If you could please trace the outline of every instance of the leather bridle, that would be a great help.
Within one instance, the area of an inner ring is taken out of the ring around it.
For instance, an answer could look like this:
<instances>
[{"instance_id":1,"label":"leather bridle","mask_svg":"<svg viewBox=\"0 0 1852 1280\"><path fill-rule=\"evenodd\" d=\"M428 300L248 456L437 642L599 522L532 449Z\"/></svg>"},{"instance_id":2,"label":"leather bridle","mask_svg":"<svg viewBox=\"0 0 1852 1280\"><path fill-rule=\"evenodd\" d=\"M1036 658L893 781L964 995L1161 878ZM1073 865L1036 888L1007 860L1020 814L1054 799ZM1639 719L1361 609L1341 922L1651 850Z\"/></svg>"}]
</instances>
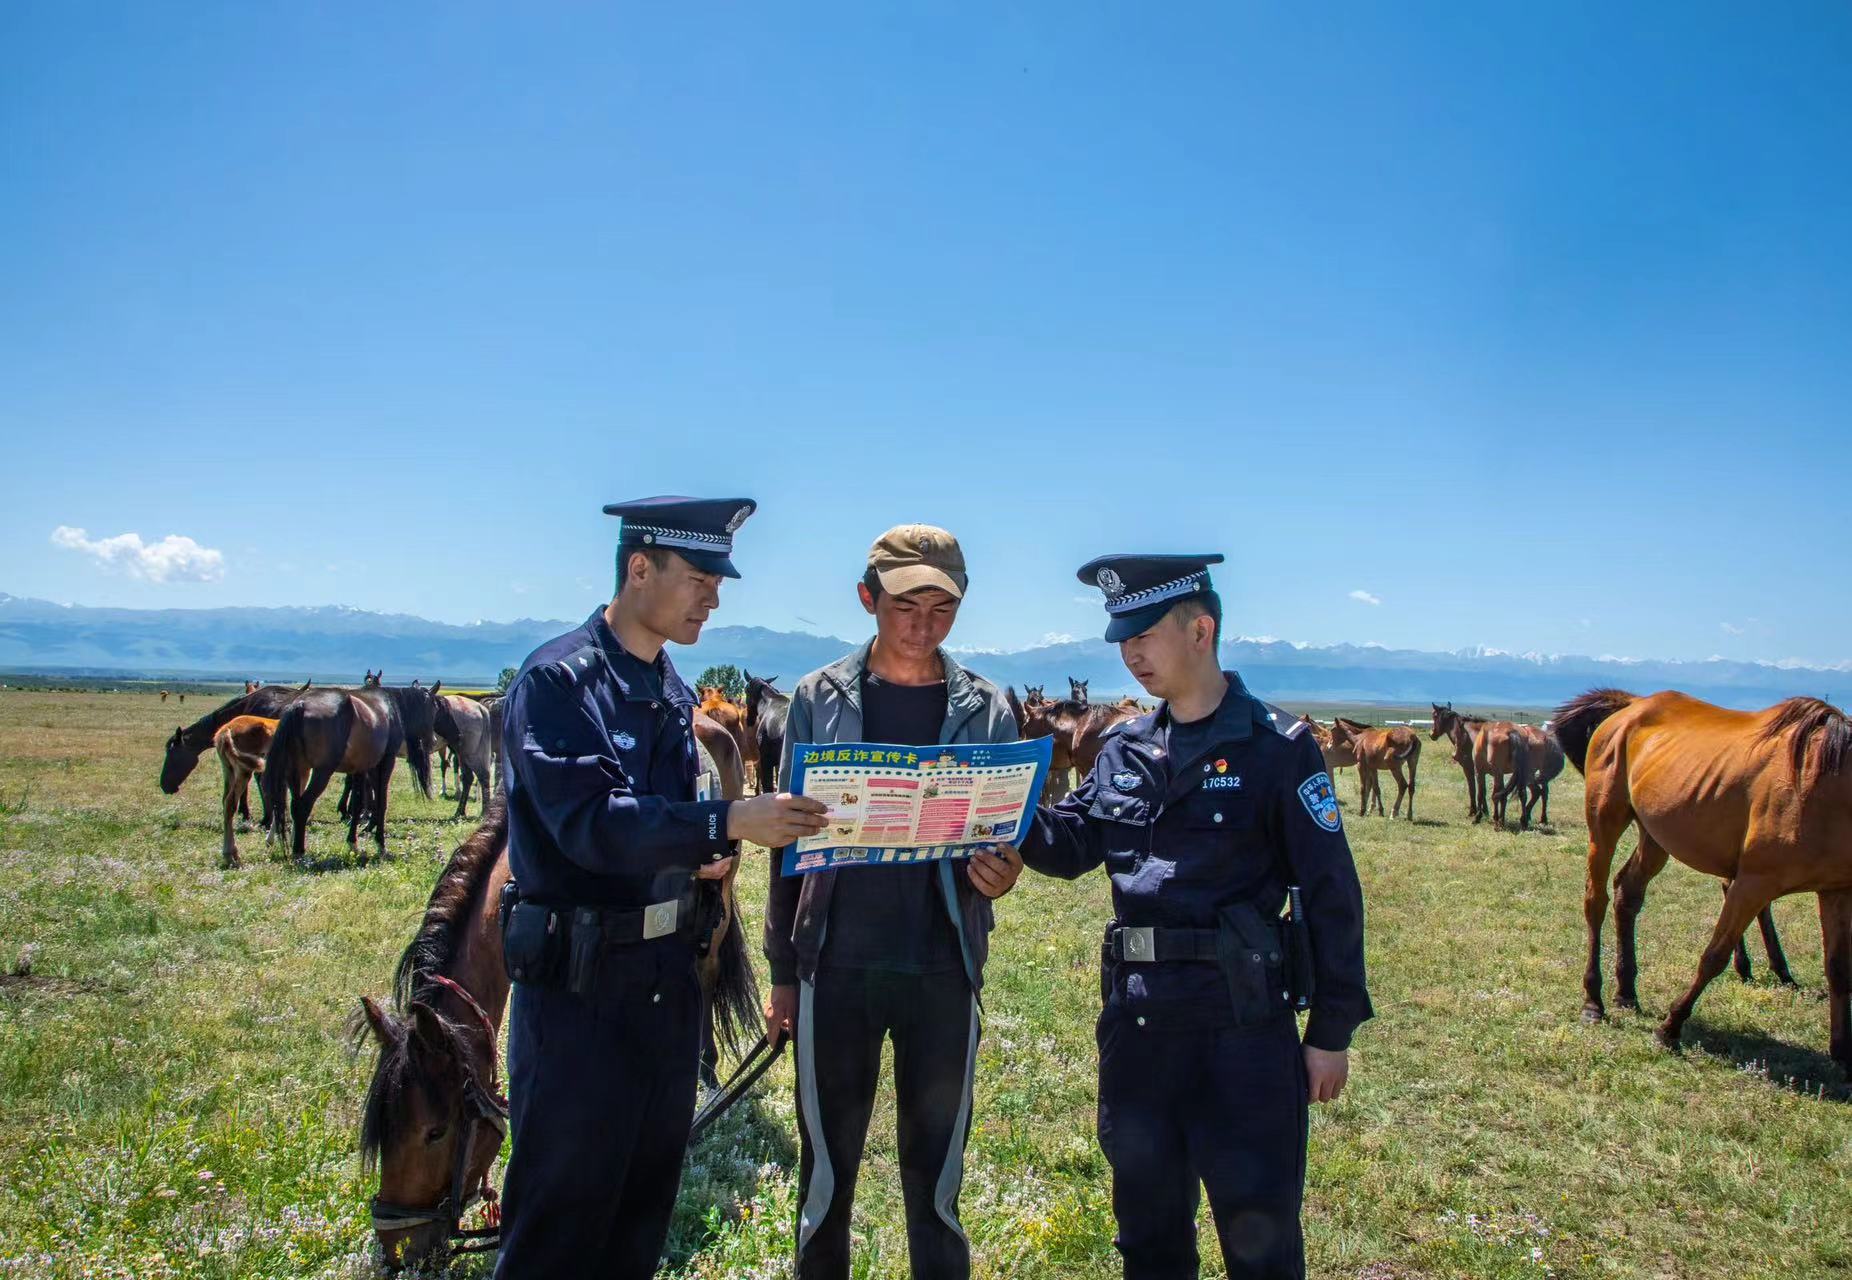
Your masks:
<instances>
[{"instance_id":1,"label":"leather bridle","mask_svg":"<svg viewBox=\"0 0 1852 1280\"><path fill-rule=\"evenodd\" d=\"M499 1249L500 1237L498 1197L485 1172L476 1187L465 1186L478 1125L485 1125L497 1132L499 1145L507 1137L509 1104L500 1093L496 1070L496 1036L493 1022L481 1004L462 986L444 975L427 975L427 992L431 986L454 995L468 1007L484 1033L490 1060L490 1087L484 1088L471 1068L463 1063L465 1116L456 1151L448 1194L436 1205L426 1208L398 1205L375 1196L370 1203L372 1224L376 1232L407 1230L435 1223L445 1225L451 1251L461 1253ZM461 1220L477 1202L485 1203L486 1227L465 1230Z\"/></svg>"}]
</instances>

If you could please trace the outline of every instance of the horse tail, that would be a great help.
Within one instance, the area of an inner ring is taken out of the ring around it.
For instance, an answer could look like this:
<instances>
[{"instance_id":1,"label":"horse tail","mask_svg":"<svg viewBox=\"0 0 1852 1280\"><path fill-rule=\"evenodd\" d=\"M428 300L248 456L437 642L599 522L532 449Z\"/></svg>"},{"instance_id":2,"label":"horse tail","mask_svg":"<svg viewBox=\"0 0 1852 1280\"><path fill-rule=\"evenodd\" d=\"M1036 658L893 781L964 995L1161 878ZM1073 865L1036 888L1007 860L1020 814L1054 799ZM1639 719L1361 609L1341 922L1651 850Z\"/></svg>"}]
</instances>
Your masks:
<instances>
[{"instance_id":1,"label":"horse tail","mask_svg":"<svg viewBox=\"0 0 1852 1280\"><path fill-rule=\"evenodd\" d=\"M711 1004L717 1041L724 1044L728 1052L738 1057L764 1023L759 994L745 939L736 898L730 908L731 918L720 945Z\"/></svg>"},{"instance_id":2,"label":"horse tail","mask_svg":"<svg viewBox=\"0 0 1852 1280\"><path fill-rule=\"evenodd\" d=\"M405 753L417 787L425 799L430 799L432 794L431 779L431 756L423 738L407 731L405 738Z\"/></svg>"},{"instance_id":3,"label":"horse tail","mask_svg":"<svg viewBox=\"0 0 1852 1280\"><path fill-rule=\"evenodd\" d=\"M261 793L276 830L284 830L290 779L295 776L298 768L298 759L303 753L306 712L300 704L293 704L285 708L276 725L261 774Z\"/></svg>"},{"instance_id":4,"label":"horse tail","mask_svg":"<svg viewBox=\"0 0 1852 1280\"><path fill-rule=\"evenodd\" d=\"M1552 718L1551 730L1578 773L1585 773L1586 761L1590 740L1601 723L1636 700L1636 695L1614 688L1597 688L1581 694L1558 707Z\"/></svg>"}]
</instances>

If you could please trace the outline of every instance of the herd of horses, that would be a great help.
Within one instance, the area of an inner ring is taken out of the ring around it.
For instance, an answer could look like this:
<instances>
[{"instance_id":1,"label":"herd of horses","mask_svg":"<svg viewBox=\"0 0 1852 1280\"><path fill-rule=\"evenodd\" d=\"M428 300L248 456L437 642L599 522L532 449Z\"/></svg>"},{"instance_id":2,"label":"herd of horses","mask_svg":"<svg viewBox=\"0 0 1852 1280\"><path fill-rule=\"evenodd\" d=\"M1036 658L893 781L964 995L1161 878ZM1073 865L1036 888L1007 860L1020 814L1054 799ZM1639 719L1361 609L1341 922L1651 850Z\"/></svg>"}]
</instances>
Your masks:
<instances>
[{"instance_id":1,"label":"herd of horses","mask_svg":"<svg viewBox=\"0 0 1852 1280\"><path fill-rule=\"evenodd\" d=\"M387 783L401 751L428 796L430 752L442 740L487 798L479 824L448 859L395 972L390 1003L363 996L351 1030L379 1048L363 1111L361 1154L380 1177L372 1223L387 1261L394 1264L493 1241L494 1195L488 1176L508 1127L495 1049L509 994L496 907L508 873L506 792L489 777L499 728L494 701L442 694L439 686L386 687L372 672L359 689L265 686L252 689L169 738L160 785L172 794L207 748L221 748L228 852L233 813L251 776L263 778L267 829L279 828L287 799L298 858L308 812L334 772L348 775L350 836L364 817L383 844ZM1525 824L1566 762L1585 775L1588 831L1584 916L1587 929L1584 1017L1604 1017L1600 963L1609 874L1622 833L1636 826L1638 845L1614 880L1617 1005L1637 1010L1635 927L1649 881L1673 858L1724 883L1724 905L1690 986L1657 1030L1660 1041L1674 1047L1702 990L1735 955L1739 974L1750 976L1743 932L1759 916L1776 978L1792 984L1768 906L1786 893L1813 892L1820 898L1833 1058L1852 1074L1852 719L1823 700L1797 697L1755 713L1729 711L1671 691L1646 697L1600 688L1564 703L1546 728L1480 719L1435 703L1429 741L1448 740L1467 783L1469 816L1504 825L1507 798L1516 792ZM789 700L772 679L747 675L743 700L703 687L695 724L698 746L729 799L745 795L750 769L758 791L776 790ZM702 1068L711 1085L721 1046L736 1055L757 1023L758 997L731 876L715 885L723 906L713 935L701 940L701 981L708 1008ZM1421 735L1408 725L1370 726L1343 718L1311 725L1330 767L1358 769L1362 812L1383 812L1380 773L1389 771L1399 790L1388 817L1412 816ZM1106 735L1142 711L1136 702L1091 703L1084 682L1071 681L1067 699L1048 699L1042 686L1007 695L1023 735L1055 738L1054 786L1065 793L1067 769L1089 772ZM463 1219L480 1202L492 1226L466 1230Z\"/></svg>"}]
</instances>

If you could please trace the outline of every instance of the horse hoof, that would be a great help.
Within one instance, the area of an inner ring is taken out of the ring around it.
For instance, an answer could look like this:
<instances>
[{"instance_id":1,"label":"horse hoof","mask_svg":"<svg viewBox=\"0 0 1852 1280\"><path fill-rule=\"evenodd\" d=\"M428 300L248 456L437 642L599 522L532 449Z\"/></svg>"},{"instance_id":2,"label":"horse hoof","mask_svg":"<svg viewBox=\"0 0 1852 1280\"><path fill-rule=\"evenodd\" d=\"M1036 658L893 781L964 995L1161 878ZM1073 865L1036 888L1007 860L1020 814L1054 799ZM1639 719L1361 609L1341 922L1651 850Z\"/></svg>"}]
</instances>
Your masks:
<instances>
[{"instance_id":1,"label":"horse hoof","mask_svg":"<svg viewBox=\"0 0 1852 1280\"><path fill-rule=\"evenodd\" d=\"M1616 1007L1622 1011L1637 1014L1641 1012L1641 1007L1637 998L1619 998L1616 1003Z\"/></svg>"},{"instance_id":2,"label":"horse hoof","mask_svg":"<svg viewBox=\"0 0 1852 1280\"><path fill-rule=\"evenodd\" d=\"M1602 1023L1606 1020L1606 1012L1598 1005L1584 1005L1581 1015L1581 1019L1583 1023L1591 1025Z\"/></svg>"},{"instance_id":3,"label":"horse hoof","mask_svg":"<svg viewBox=\"0 0 1852 1280\"><path fill-rule=\"evenodd\" d=\"M1654 1041L1663 1049L1672 1053L1678 1053L1680 1049L1680 1043L1678 1034L1674 1032L1668 1032L1666 1028L1662 1026L1654 1030Z\"/></svg>"}]
</instances>

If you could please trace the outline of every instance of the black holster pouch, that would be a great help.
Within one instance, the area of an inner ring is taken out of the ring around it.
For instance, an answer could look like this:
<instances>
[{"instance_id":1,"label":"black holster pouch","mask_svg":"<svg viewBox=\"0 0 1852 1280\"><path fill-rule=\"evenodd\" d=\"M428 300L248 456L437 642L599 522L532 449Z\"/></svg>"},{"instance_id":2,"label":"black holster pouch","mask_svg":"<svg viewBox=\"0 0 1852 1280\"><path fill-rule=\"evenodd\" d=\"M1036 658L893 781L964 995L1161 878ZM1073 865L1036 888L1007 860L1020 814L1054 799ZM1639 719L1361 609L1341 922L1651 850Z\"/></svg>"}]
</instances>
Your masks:
<instances>
[{"instance_id":1,"label":"black holster pouch","mask_svg":"<svg viewBox=\"0 0 1852 1280\"><path fill-rule=\"evenodd\" d=\"M589 997L595 994L604 944L600 911L590 908L580 908L573 912L569 937L569 955L566 986L575 995Z\"/></svg>"},{"instance_id":2,"label":"black holster pouch","mask_svg":"<svg viewBox=\"0 0 1852 1280\"><path fill-rule=\"evenodd\" d=\"M1285 945L1287 988L1291 998L1291 1006L1297 1013L1311 1009L1316 988L1314 963L1310 931L1306 922L1300 887L1289 886L1289 915L1280 923Z\"/></svg>"},{"instance_id":3,"label":"black holster pouch","mask_svg":"<svg viewBox=\"0 0 1852 1280\"><path fill-rule=\"evenodd\" d=\"M1225 906L1218 911L1216 931L1217 960L1229 990L1236 1027L1241 1028L1260 1026L1284 1015L1293 1007L1285 978L1285 957L1279 921L1267 919L1252 903L1241 902Z\"/></svg>"},{"instance_id":4,"label":"black holster pouch","mask_svg":"<svg viewBox=\"0 0 1852 1280\"><path fill-rule=\"evenodd\" d=\"M721 881L697 880L695 886L694 923L692 933L692 945L697 956L704 957L709 953L713 936L724 914L725 906Z\"/></svg>"},{"instance_id":5,"label":"black holster pouch","mask_svg":"<svg viewBox=\"0 0 1852 1280\"><path fill-rule=\"evenodd\" d=\"M541 904L520 900L517 886L511 881L504 887L499 905L504 953L504 967L511 980L532 985L552 985L558 981L560 918L557 912Z\"/></svg>"}]
</instances>

